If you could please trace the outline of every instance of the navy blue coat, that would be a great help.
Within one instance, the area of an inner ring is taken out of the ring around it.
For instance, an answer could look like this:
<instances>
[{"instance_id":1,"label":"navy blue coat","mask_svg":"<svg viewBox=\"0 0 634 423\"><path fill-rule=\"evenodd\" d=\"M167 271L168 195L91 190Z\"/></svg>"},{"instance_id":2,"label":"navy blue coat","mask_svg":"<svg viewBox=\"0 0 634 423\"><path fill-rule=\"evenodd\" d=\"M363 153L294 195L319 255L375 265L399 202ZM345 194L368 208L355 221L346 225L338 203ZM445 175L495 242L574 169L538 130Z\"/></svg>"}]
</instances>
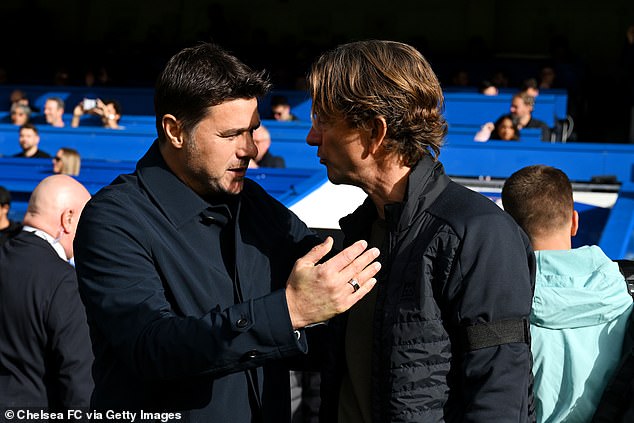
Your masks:
<instances>
[{"instance_id":1,"label":"navy blue coat","mask_svg":"<svg viewBox=\"0 0 634 423\"><path fill-rule=\"evenodd\" d=\"M166 165L155 142L138 164L134 174L121 176L93 197L82 214L75 243L76 262L81 294L86 306L95 355L93 406L99 409L177 411L194 422L251 422L252 408L249 401L246 369L257 369L258 392L262 405L264 421L281 422L290 420L289 375L281 360L307 351L306 337L297 338L293 331L283 289L294 262L320 241L299 219L252 181L246 180L242 194L234 198L219 197L211 203L202 199L176 177ZM238 290L244 299L241 303Z\"/></svg>"},{"instance_id":2,"label":"navy blue coat","mask_svg":"<svg viewBox=\"0 0 634 423\"><path fill-rule=\"evenodd\" d=\"M14 407L19 408L34 407L49 408L53 410L87 407L93 386L90 374L92 354L85 312L79 297L75 272L71 265L64 261L47 241L29 232L20 232L0 246L0 407Z\"/></svg>"}]
</instances>

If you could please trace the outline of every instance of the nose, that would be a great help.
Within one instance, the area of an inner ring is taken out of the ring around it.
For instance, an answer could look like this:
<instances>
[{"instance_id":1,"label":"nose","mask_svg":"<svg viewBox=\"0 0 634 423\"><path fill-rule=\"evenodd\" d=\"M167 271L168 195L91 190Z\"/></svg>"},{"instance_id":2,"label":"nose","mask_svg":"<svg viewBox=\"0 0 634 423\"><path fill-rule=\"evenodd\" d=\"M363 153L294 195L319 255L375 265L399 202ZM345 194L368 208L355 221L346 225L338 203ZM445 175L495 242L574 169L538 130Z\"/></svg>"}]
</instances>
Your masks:
<instances>
[{"instance_id":1,"label":"nose","mask_svg":"<svg viewBox=\"0 0 634 423\"><path fill-rule=\"evenodd\" d=\"M306 140L307 144L311 146L317 146L321 145L321 134L313 125L309 131L307 135Z\"/></svg>"},{"instance_id":2,"label":"nose","mask_svg":"<svg viewBox=\"0 0 634 423\"><path fill-rule=\"evenodd\" d=\"M247 157L252 159L256 157L258 152L258 149L253 139L253 133L246 131L243 137L243 144L239 150L238 156L246 158Z\"/></svg>"}]
</instances>

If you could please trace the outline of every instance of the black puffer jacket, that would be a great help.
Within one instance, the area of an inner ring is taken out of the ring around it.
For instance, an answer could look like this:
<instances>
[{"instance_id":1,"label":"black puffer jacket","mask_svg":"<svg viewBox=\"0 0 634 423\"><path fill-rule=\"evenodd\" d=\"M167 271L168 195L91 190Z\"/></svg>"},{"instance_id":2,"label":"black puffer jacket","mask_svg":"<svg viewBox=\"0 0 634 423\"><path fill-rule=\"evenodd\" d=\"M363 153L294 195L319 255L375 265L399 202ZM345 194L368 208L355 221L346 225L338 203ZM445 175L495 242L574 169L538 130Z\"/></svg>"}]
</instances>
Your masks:
<instances>
[{"instance_id":1,"label":"black puffer jacket","mask_svg":"<svg viewBox=\"0 0 634 423\"><path fill-rule=\"evenodd\" d=\"M425 156L410 173L406 201L386 207L386 221L389 233L382 249L382 268L377 286L378 294L373 323L372 366L372 422L526 422L532 420L532 386L530 345L527 322L531 309L535 268L534 257L527 237L509 216L487 198L451 181L445 174L441 164ZM343 348L346 314L331 321L334 348L330 350L323 373L321 418L323 422L336 422L340 382L346 366ZM373 203L367 200L362 206L340 222L348 244L360 239L368 239L370 228L377 215ZM504 330L491 324L510 320L520 325L523 341L500 340ZM487 336L472 338L474 328Z\"/></svg>"}]
</instances>

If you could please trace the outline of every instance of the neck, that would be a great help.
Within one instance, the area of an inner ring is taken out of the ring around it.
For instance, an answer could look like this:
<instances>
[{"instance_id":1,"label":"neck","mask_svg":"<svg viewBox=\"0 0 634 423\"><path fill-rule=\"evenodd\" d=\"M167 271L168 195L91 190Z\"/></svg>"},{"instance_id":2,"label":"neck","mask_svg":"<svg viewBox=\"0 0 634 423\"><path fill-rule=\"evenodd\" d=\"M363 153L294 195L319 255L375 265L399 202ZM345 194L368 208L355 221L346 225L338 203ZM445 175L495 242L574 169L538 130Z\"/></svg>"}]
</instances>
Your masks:
<instances>
[{"instance_id":1,"label":"neck","mask_svg":"<svg viewBox=\"0 0 634 423\"><path fill-rule=\"evenodd\" d=\"M534 251L543 250L568 250L572 248L570 233L559 232L547 236L539 237L531 237L531 241Z\"/></svg>"},{"instance_id":2,"label":"neck","mask_svg":"<svg viewBox=\"0 0 634 423\"><path fill-rule=\"evenodd\" d=\"M376 171L374 180L363 189L373 202L381 219L385 218L384 208L386 204L401 202L405 197L409 175L412 169L399 163L391 162L379 167Z\"/></svg>"},{"instance_id":3,"label":"neck","mask_svg":"<svg viewBox=\"0 0 634 423\"><path fill-rule=\"evenodd\" d=\"M531 115L527 115L520 118L519 117L518 126L521 128L527 125L528 123L531 119Z\"/></svg>"},{"instance_id":4,"label":"neck","mask_svg":"<svg viewBox=\"0 0 634 423\"><path fill-rule=\"evenodd\" d=\"M38 150L38 146L32 146L24 151L24 153L26 157L30 157L36 154Z\"/></svg>"},{"instance_id":5,"label":"neck","mask_svg":"<svg viewBox=\"0 0 634 423\"><path fill-rule=\"evenodd\" d=\"M6 215L2 215L1 217L0 215L0 230L6 229L10 224L10 222L7 216Z\"/></svg>"}]
</instances>

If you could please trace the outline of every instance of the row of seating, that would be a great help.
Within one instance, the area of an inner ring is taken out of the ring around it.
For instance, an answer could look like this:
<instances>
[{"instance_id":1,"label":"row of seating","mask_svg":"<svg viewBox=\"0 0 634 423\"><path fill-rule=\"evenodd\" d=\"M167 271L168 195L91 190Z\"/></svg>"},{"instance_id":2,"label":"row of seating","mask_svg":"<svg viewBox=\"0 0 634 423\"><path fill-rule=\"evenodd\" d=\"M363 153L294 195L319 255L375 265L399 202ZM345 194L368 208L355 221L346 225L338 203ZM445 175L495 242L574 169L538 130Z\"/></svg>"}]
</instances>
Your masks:
<instances>
[{"instance_id":1,"label":"row of seating","mask_svg":"<svg viewBox=\"0 0 634 423\"><path fill-rule=\"evenodd\" d=\"M47 97L56 96L66 100L68 112L84 98L116 99L121 103L124 115L153 115L153 88L68 87L30 86L25 87L5 85L0 87L0 97L8 98L13 89L22 89L27 93L36 107L41 110ZM513 93L504 90L497 96L485 96L476 92L454 91L445 91L445 115L450 125L480 125L488 121L492 121L504 113L508 113ZM553 127L556 121L566 119L568 98L565 90L543 90L536 99L534 116ZM260 115L266 118L270 117L270 100L273 95L284 95L291 105L293 114L303 121L310 122L311 102L307 92L294 90L290 91L277 90L262 98L259 104ZM0 107L0 111L7 111L10 104L6 103L4 110ZM124 119L122 125L130 124Z\"/></svg>"},{"instance_id":2,"label":"row of seating","mask_svg":"<svg viewBox=\"0 0 634 423\"><path fill-rule=\"evenodd\" d=\"M503 114L509 113L510 104L515 90L501 90L498 96L486 96L477 92L453 91L444 91L444 114L450 126L474 125L478 127L487 122L494 121ZM566 119L567 115L568 97L566 90L543 90L535 100L534 117L545 122L551 127L554 127L557 121ZM293 114L303 121L310 121L311 101L304 91L281 91L272 94L280 94L287 97L291 106ZM261 116L270 116L270 95L260 101L259 110Z\"/></svg>"},{"instance_id":3,"label":"row of seating","mask_svg":"<svg viewBox=\"0 0 634 423\"><path fill-rule=\"evenodd\" d=\"M441 151L440 159L451 176L476 179L505 178L517 169L530 164L543 163L558 167L565 171L573 181L590 182L594 180L607 180L622 184L624 188L606 224L606 228L614 226L612 216L620 221L618 228L603 234L610 240L599 244L613 257L625 257L620 251L628 248L631 230L617 229L634 227L634 213L629 213L634 196L628 189L634 180L634 146L623 144L605 144L583 143L554 144L538 142L517 142L491 141L484 143L454 141L449 137L447 144ZM55 128L47 127L42 129L42 148L54 154L58 147L67 146L78 148L83 156L82 171L79 179L93 191L110 182L117 174L132 171L135 162L147 149L155 137L142 130L113 131L101 128ZM309 192L298 185L297 174L301 175L302 180L317 178L318 183L309 186L314 187L325 181L324 167L318 163L315 147L308 146L304 141L305 135L309 128L307 124L290 125L271 122L270 127L273 137L278 137L273 152L292 159L297 167L288 169L263 169L249 173L268 190L289 205L289 198L297 199ZM4 158L0 164L0 185L9 185L11 190L25 205L28 195L38 181L51 172L52 166L50 160ZM0 153L7 155L18 151L16 127L11 125L5 125L0 128ZM277 187L272 182L275 175L292 179Z\"/></svg>"},{"instance_id":4,"label":"row of seating","mask_svg":"<svg viewBox=\"0 0 634 423\"><path fill-rule=\"evenodd\" d=\"M95 126L88 126L56 128L46 125L38 125L40 135L40 148L52 155L61 147L69 147L78 150L84 159L137 160L143 155L156 136L154 124L126 126L125 130L113 130ZM315 147L308 146L305 141L311 126L310 122L280 122L272 120L264 120L263 124L270 130L272 141L271 154L283 156L289 168L321 168ZM11 156L20 151L18 141L18 129L12 124L0 124L0 156ZM450 128L447 144L464 143L473 143L473 136L477 129L476 127ZM539 130L530 129L523 133L523 139L538 141L540 136Z\"/></svg>"},{"instance_id":5,"label":"row of seating","mask_svg":"<svg viewBox=\"0 0 634 423\"><path fill-rule=\"evenodd\" d=\"M261 168L248 170L248 176L258 182L268 193L288 207L290 207L309 193L327 181L325 169L274 169ZM26 208L30 194L35 187L43 178L52 175L52 165L50 159L29 159L0 157L0 184L9 190L12 196L11 219L21 220ZM77 178L92 195L103 187L109 184L119 175L134 172L136 161L118 161L91 159L82 160L81 171Z\"/></svg>"}]
</instances>

